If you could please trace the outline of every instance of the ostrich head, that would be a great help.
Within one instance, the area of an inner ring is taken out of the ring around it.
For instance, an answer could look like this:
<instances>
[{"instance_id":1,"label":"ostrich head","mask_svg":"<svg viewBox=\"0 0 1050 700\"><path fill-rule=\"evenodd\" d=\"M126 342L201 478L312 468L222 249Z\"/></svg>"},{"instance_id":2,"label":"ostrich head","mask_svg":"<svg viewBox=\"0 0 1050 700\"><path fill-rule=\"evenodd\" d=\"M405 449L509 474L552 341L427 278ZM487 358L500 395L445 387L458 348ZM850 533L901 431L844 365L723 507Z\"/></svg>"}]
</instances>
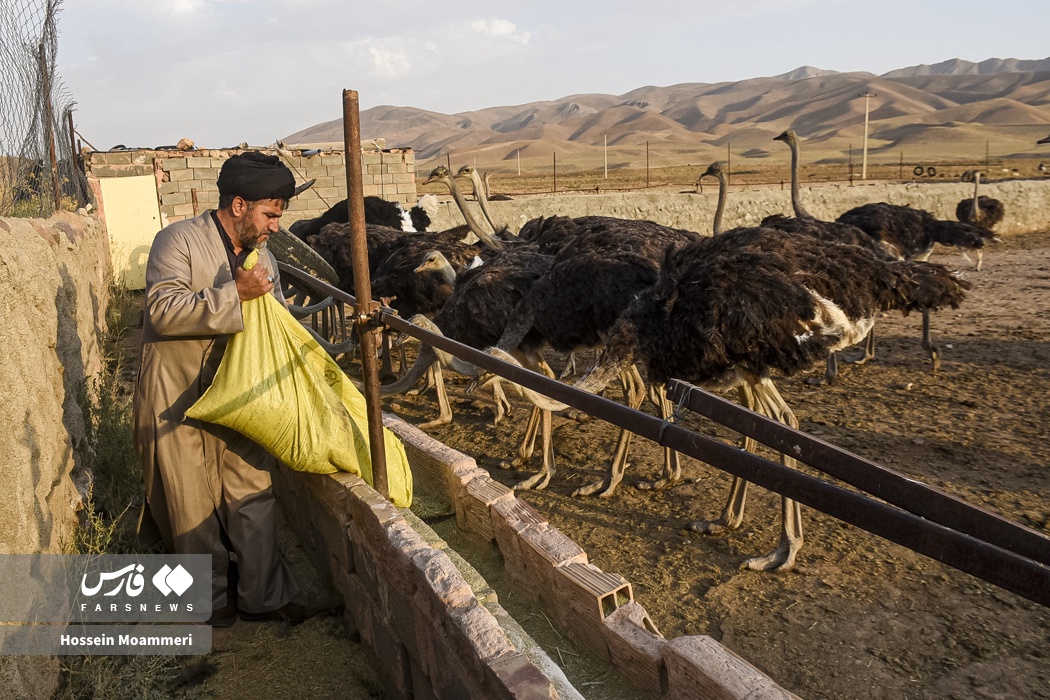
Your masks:
<instances>
[{"instance_id":1,"label":"ostrich head","mask_svg":"<svg viewBox=\"0 0 1050 700\"><path fill-rule=\"evenodd\" d=\"M1042 139L1041 139L1036 142L1037 145L1046 144L1050 143L1050 136L1048 136Z\"/></svg>"},{"instance_id":2,"label":"ostrich head","mask_svg":"<svg viewBox=\"0 0 1050 700\"><path fill-rule=\"evenodd\" d=\"M450 264L445 256L439 251L434 250L427 253L422 262L413 271L419 273L430 270L434 270L438 271L450 266Z\"/></svg>"},{"instance_id":3,"label":"ostrich head","mask_svg":"<svg viewBox=\"0 0 1050 700\"><path fill-rule=\"evenodd\" d=\"M798 144L798 140L796 132L792 130L786 130L772 140L782 141L793 147Z\"/></svg>"},{"instance_id":4,"label":"ostrich head","mask_svg":"<svg viewBox=\"0 0 1050 700\"><path fill-rule=\"evenodd\" d=\"M706 170L699 176L699 180L707 177L715 177L716 179L720 179L724 178L724 170L721 163L717 161L710 164Z\"/></svg>"},{"instance_id":5,"label":"ostrich head","mask_svg":"<svg viewBox=\"0 0 1050 700\"><path fill-rule=\"evenodd\" d=\"M451 173L447 167L443 165L439 165L432 170L428 177L424 182L423 185L427 185L436 182L440 182L445 183L451 179Z\"/></svg>"}]
</instances>

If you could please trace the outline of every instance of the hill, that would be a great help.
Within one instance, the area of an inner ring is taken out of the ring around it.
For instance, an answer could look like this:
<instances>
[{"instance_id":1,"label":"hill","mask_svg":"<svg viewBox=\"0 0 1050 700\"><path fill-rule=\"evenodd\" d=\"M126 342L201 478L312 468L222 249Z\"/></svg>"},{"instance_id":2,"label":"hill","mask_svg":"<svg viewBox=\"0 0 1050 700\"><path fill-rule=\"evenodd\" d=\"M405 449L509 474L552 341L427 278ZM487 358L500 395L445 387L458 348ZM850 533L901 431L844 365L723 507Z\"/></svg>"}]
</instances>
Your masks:
<instances>
[{"instance_id":1,"label":"hill","mask_svg":"<svg viewBox=\"0 0 1050 700\"><path fill-rule=\"evenodd\" d=\"M869 149L872 153L927 158L983 158L989 152L999 156L1039 154L1035 141L1045 136L1050 122L1050 60L989 59L978 64L958 59L892 71L880 76L862 72L842 73L805 66L781 75L730 82L641 87L621 95L577 94L554 100L488 108L450 115L409 107L379 106L361 112L361 129L364 139L385 137L387 144L414 148L420 162L453 155L459 163L472 158L496 169L501 162L528 160L550 162L552 153L570 155L575 167L593 167L614 148L616 161L636 164L643 157L655 165L714 159L728 152L762 154L781 151L772 146L771 138L787 128L795 129L806 141L807 156L829 160L844 159L862 143L866 92L870 97ZM306 128L281 139L287 144L342 143L343 125L339 119Z\"/></svg>"}]
</instances>

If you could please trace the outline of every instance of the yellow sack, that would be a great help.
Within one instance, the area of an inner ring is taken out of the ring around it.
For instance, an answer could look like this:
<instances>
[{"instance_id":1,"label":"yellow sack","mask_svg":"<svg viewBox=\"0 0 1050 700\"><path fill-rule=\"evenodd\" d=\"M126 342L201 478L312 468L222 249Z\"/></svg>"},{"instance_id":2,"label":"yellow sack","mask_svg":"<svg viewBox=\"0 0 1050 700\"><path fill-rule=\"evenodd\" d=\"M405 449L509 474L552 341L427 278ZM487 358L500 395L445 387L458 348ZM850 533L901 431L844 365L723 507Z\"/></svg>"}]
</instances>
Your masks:
<instances>
[{"instance_id":1,"label":"yellow sack","mask_svg":"<svg viewBox=\"0 0 1050 700\"><path fill-rule=\"evenodd\" d=\"M369 449L365 399L341 369L292 315L270 294L241 303L244 331L231 336L213 383L186 413L188 417L226 426L251 438L292 469L326 475L341 470L359 475L370 484L374 484ZM390 430L383 428L390 500L398 507L409 507L412 499L412 477L403 444ZM246 270L254 266L259 257L254 250L243 264Z\"/></svg>"}]
</instances>

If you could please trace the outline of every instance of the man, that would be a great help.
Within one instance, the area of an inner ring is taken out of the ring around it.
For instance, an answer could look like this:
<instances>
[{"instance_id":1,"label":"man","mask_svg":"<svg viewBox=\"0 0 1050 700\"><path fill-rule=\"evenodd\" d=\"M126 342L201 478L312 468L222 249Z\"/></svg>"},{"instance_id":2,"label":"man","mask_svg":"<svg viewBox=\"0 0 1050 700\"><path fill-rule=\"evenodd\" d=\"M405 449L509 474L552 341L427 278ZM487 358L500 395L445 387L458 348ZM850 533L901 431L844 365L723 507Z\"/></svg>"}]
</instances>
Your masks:
<instances>
[{"instance_id":1,"label":"man","mask_svg":"<svg viewBox=\"0 0 1050 700\"><path fill-rule=\"evenodd\" d=\"M211 384L230 335L243 330L240 303L272 292L282 302L276 261L268 251L260 250L259 262L251 271L241 268L246 255L266 242L295 192L294 176L276 157L248 151L230 158L223 164L217 182L220 197L217 210L167 226L157 234L150 251L146 272L145 309L139 372L133 404L133 427L136 452L143 471L146 497L139 525L140 541L159 536L174 553L212 554L213 574L213 614L209 624L230 627L240 613L241 619L300 622L304 609L291 601L299 589L276 547L275 503L269 470L275 461L261 446L224 427L185 418L184 413Z\"/></svg>"}]
</instances>

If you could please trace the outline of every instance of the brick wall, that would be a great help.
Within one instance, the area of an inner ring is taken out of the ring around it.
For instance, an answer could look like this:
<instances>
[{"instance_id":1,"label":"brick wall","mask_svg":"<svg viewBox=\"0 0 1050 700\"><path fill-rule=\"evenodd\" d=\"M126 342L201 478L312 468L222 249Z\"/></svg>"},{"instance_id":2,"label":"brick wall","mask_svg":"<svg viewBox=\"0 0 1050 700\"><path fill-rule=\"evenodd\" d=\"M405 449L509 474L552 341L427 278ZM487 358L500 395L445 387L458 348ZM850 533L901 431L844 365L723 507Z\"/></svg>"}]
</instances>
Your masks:
<instances>
[{"instance_id":1,"label":"brick wall","mask_svg":"<svg viewBox=\"0 0 1050 700\"><path fill-rule=\"evenodd\" d=\"M161 216L165 224L184 219L217 205L218 195L215 183L223 162L231 156L244 151L240 149L204 149L191 151L149 150L90 152L85 158L89 181L101 178L155 175ZM284 226L301 219L316 217L347 196L344 153L343 149L309 150L292 149L283 152L282 161L295 173L297 185L311 179L317 180L312 187L292 200L282 222ZM369 149L362 149L362 168L365 196L375 196L405 204L416 204L414 152L410 149L377 150L368 143ZM268 154L279 155L275 150L259 149Z\"/></svg>"}]
</instances>

